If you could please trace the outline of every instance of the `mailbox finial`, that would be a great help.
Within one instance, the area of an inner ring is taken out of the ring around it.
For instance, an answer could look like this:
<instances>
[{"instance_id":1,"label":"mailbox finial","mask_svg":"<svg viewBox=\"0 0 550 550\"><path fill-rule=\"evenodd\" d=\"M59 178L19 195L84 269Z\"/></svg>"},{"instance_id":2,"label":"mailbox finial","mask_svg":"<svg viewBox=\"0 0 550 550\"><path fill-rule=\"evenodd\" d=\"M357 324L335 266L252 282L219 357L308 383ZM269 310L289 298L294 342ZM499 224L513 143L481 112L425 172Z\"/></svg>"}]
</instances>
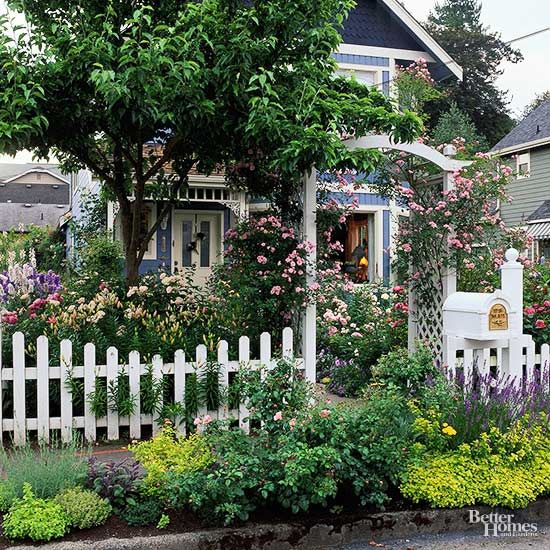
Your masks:
<instances>
[{"instance_id":1,"label":"mailbox finial","mask_svg":"<svg viewBox=\"0 0 550 550\"><path fill-rule=\"evenodd\" d=\"M516 262L519 256L519 252L514 248L510 248L505 252L505 257L508 262Z\"/></svg>"}]
</instances>

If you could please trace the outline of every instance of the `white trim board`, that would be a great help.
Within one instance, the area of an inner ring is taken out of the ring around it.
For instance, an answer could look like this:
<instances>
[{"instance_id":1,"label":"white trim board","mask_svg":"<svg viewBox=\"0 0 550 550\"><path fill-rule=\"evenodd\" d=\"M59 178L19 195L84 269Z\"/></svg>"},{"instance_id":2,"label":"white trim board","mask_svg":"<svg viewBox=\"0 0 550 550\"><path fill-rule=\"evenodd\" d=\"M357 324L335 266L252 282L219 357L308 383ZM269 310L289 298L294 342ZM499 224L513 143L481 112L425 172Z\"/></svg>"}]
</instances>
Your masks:
<instances>
[{"instance_id":1,"label":"white trim board","mask_svg":"<svg viewBox=\"0 0 550 550\"><path fill-rule=\"evenodd\" d=\"M516 152L525 151L523 150L534 148L550 144L550 137L546 137L540 139L522 143L511 146L505 147L501 149L497 149L490 151L490 155L498 155L496 156L504 155Z\"/></svg>"},{"instance_id":2,"label":"white trim board","mask_svg":"<svg viewBox=\"0 0 550 550\"><path fill-rule=\"evenodd\" d=\"M70 181L54 173L47 169L31 168L21 173L11 177L3 181L3 183L9 183L14 181L26 175L33 173L47 174L60 181L66 184L70 184ZM36 184L40 184L43 182L36 182Z\"/></svg>"},{"instance_id":3,"label":"white trim board","mask_svg":"<svg viewBox=\"0 0 550 550\"><path fill-rule=\"evenodd\" d=\"M370 46L349 44L344 43L339 46L337 53L343 54L358 55L377 57L382 57L390 59L401 59L414 61L421 57L425 59L429 62L437 62L428 52L424 51L407 50L381 47Z\"/></svg>"}]
</instances>

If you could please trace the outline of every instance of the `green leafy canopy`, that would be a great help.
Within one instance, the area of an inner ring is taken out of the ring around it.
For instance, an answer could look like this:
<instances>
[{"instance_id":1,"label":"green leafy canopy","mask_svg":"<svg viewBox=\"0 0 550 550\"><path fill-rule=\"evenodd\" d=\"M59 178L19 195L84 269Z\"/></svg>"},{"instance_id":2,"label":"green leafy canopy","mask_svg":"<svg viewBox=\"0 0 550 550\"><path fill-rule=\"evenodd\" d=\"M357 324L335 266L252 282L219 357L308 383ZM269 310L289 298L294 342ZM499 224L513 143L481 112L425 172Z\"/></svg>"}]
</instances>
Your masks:
<instances>
[{"instance_id":1,"label":"green leafy canopy","mask_svg":"<svg viewBox=\"0 0 550 550\"><path fill-rule=\"evenodd\" d=\"M170 0L9 0L9 9L23 14L27 24L13 32L8 15L0 20L3 28L0 46L2 96L0 100L0 149L8 153L25 147L44 155L52 150L67 168L89 167L103 182L120 205L127 269L133 270L145 252L150 235L140 235L139 220L144 197L154 195L173 204L192 167L206 174L221 166L231 183L265 195L277 188L296 186L300 175L312 165L327 167L346 165L372 169L379 154L355 155L347 152L340 136L376 131L392 134L396 140L411 141L420 130L420 121L413 113L398 113L388 98L351 80L334 77L335 62L332 56L341 40L339 31L354 0L287 1L283 0L245 1L227 0L182 1Z\"/></svg>"}]
</instances>

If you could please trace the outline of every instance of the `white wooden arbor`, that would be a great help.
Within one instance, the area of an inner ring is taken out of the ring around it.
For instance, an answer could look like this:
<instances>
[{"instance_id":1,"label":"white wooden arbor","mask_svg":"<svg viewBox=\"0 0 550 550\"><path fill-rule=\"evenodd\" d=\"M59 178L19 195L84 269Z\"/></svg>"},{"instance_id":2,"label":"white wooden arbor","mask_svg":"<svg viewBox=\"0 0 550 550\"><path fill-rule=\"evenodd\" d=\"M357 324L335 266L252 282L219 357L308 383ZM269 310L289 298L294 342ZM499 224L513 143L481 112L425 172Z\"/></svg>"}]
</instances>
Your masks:
<instances>
[{"instance_id":1,"label":"white wooden arbor","mask_svg":"<svg viewBox=\"0 0 550 550\"><path fill-rule=\"evenodd\" d=\"M371 135L345 141L346 146L351 150L362 149L377 149L402 151L422 158L434 164L443 171L443 190L451 190L454 185L454 173L469 163L462 161L457 161L451 157L457 152L453 147L447 147L443 154L427 145L419 143L395 143L389 135ZM442 307L445 300L450 294L456 291L456 273L449 270L445 274L441 283L441 293L427 311L419 311L413 292L409 296L409 311L408 344L411 351L417 338L426 339L434 342L436 351L441 354L443 350L442 343L443 330ZM309 257L310 268L307 274L307 285L313 283L316 278L315 266L317 257L316 208L317 174L314 166L311 171L303 176L303 228L304 238L314 245ZM308 380L315 381L316 373L316 304L311 302L305 310L302 334L302 345L305 373Z\"/></svg>"}]
</instances>

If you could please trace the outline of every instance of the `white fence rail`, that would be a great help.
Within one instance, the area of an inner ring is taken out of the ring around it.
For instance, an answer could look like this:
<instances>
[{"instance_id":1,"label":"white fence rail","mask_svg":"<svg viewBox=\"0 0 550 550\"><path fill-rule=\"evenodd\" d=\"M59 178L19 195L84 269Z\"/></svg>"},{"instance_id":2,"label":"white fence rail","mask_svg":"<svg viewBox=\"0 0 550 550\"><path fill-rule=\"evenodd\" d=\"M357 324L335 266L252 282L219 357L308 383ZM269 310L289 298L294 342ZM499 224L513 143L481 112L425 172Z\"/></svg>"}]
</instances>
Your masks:
<instances>
[{"instance_id":1,"label":"white fence rail","mask_svg":"<svg viewBox=\"0 0 550 550\"><path fill-rule=\"evenodd\" d=\"M475 372L483 376L493 373L498 380L506 376L514 376L521 380L529 381L534 379L535 373L539 373L540 379L547 382L550 377L550 345L544 344L538 348L530 335L522 335L514 346L510 347L509 340L481 341L447 336L447 365L449 376L453 377L462 369L465 383L468 384L473 380ZM511 369L506 366L511 365Z\"/></svg>"},{"instance_id":2,"label":"white fence rail","mask_svg":"<svg viewBox=\"0 0 550 550\"><path fill-rule=\"evenodd\" d=\"M121 364L117 348L111 347L107 350L106 365L96 365L96 350L94 344L88 343L84 348L84 366L73 366L72 342L64 339L61 344L59 365L50 365L47 337L41 336L37 339L36 366L28 367L25 363L25 336L19 332L13 335L13 367L0 367L0 417L1 435L11 431L15 445L25 443L29 431L36 431L39 439L46 442L50 440L52 430L59 430L62 441L71 441L75 429L83 429L85 438L89 441L96 441L98 428L106 428L107 440L119 440L121 428L128 427L130 439L141 439L143 427L150 426L154 435L160 429L157 414L141 414L140 393L142 376L148 372L149 365L141 363L140 354L136 351L131 352L127 362ZM164 362L163 358L157 355L152 358L152 379L157 382L167 375L173 376L173 400L180 403L184 400L187 375L194 373L200 374L208 361L219 363L220 386L227 391L230 383L230 373L239 371L244 366L249 369L257 370L261 367L273 368L272 341L270 334L262 333L260 340L260 359L250 359L250 339L244 335L239 339L238 360L230 361L227 341L220 341L215 357L208 357L206 345L197 345L195 357L190 362L182 350L176 351L172 362ZM106 379L106 384L116 384L122 368L128 377L130 393L134 401L133 414L124 417L107 405L107 416L97 418L93 412L87 396L94 393L98 379ZM210 414L214 418L223 419L234 418L245 431L250 427L245 420L249 414L242 402L237 410L229 410L226 403L214 411L207 411L204 407L198 411L200 415ZM73 396L66 382L67 378L83 380L84 392L84 415L77 416L73 415ZM27 383L30 379L36 382L36 417L27 417ZM285 328L282 335L282 358L293 359L293 329ZM58 397L60 416L50 417L51 380L60 380ZM13 418L2 418L7 381L12 381ZM297 368L303 369L303 360L297 360ZM177 427L185 434L185 422Z\"/></svg>"}]
</instances>

